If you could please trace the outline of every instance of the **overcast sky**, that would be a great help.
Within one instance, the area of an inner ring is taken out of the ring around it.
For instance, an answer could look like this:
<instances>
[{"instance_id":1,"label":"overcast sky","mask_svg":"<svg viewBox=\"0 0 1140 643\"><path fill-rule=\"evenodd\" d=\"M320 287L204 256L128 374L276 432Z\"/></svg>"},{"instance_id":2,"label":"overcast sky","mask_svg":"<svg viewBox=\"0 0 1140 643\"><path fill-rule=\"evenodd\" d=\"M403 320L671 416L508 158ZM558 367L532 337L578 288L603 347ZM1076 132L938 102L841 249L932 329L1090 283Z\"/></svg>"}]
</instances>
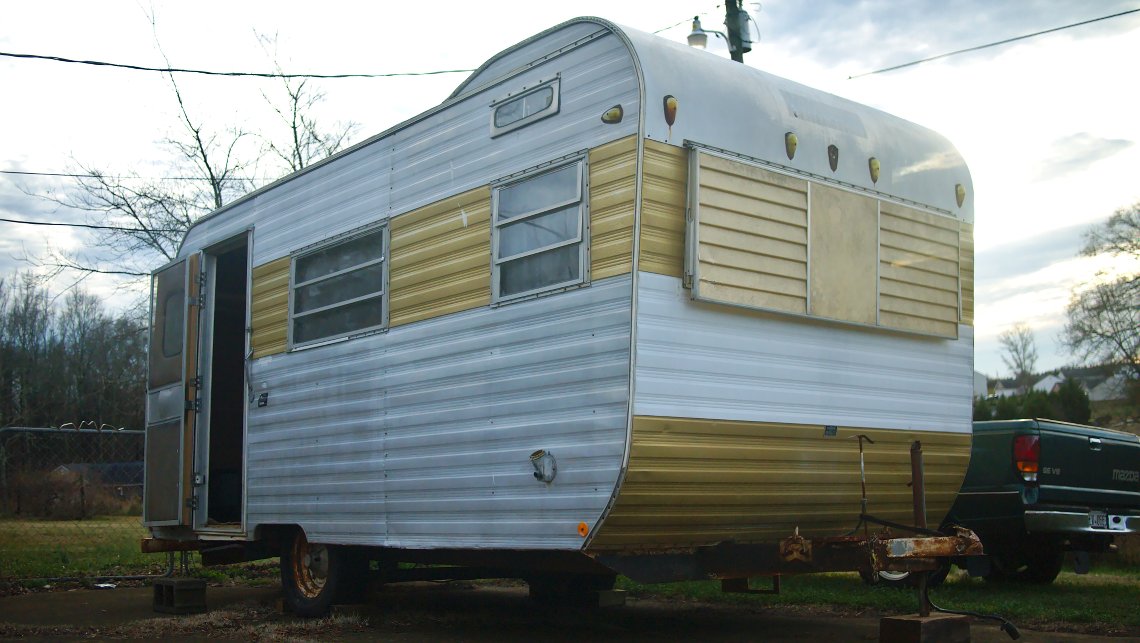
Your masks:
<instances>
[{"instance_id":1,"label":"overcast sky","mask_svg":"<svg viewBox=\"0 0 1140 643\"><path fill-rule=\"evenodd\" d=\"M887 111L939 131L954 143L970 165L975 190L977 290L975 367L988 375L1006 374L995 337L1016 322L1034 327L1042 370L1074 361L1056 342L1071 288L1100 272L1138 268L1077 257L1083 230L1140 199L1140 126L1135 61L1140 60L1140 13L1133 14L891 72L848 80L851 75L1140 7L1140 0L1073 3L1056 0L826 1L770 0L753 13L762 36L745 63ZM155 13L157 35L173 66L228 71L273 71L254 33L278 34L279 57L287 72L376 73L475 68L494 53L574 15L595 15L683 42L692 16L700 13L706 29L722 29L723 11L716 2L662 0L650 3L579 0L573 3L499 2L370 3L222 2L42 2L5 3L0 24L0 51L164 67L146 12ZM134 170L147 177L169 172L158 142L177 133L176 106L162 74L0 57L0 170L51 172L74 170L77 162L115 172ZM328 97L318 113L326 121L356 121L360 140L440 103L466 75L446 75L320 82ZM278 89L273 80L179 76L190 110L207 123L264 130L272 118L260 94ZM0 175L0 218L82 222L85 216L25 195L24 191L66 190L65 180ZM81 230L36 228L0 222L0 276L25 267L23 255L42 255L47 243L63 249L83 249L86 239ZM83 284L122 306L133 297L111 294L109 279L91 278ZM721 42L710 42L712 53L728 55Z\"/></svg>"}]
</instances>

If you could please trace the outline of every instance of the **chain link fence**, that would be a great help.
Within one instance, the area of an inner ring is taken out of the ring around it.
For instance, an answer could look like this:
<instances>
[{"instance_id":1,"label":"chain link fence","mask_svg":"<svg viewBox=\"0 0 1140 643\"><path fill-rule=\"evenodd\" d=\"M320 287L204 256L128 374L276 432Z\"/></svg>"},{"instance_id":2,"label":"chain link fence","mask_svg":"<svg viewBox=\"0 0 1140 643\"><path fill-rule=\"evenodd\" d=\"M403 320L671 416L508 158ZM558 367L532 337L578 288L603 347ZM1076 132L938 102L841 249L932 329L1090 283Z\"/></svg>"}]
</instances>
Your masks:
<instances>
[{"instance_id":1,"label":"chain link fence","mask_svg":"<svg viewBox=\"0 0 1140 643\"><path fill-rule=\"evenodd\" d=\"M91 427L78 428L44 428L14 427L0 428L0 582L36 579L108 579L170 574L173 556L141 554L139 541L148 534L141 522L143 483L144 431Z\"/></svg>"}]
</instances>

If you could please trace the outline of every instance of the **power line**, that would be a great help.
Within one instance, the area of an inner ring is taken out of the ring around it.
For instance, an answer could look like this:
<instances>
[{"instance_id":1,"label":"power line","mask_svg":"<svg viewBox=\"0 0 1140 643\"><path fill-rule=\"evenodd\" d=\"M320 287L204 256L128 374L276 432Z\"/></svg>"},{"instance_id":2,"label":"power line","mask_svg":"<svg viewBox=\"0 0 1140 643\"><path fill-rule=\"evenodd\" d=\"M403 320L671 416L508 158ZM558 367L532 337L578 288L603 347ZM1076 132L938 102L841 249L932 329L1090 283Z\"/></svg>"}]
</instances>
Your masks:
<instances>
[{"instance_id":1,"label":"power line","mask_svg":"<svg viewBox=\"0 0 1140 643\"><path fill-rule=\"evenodd\" d=\"M684 24L691 22L692 18L688 18L671 25L652 32L654 34L658 34ZM713 8L698 15L701 16L706 16L713 11L722 7L722 5L718 4Z\"/></svg>"},{"instance_id":2,"label":"power line","mask_svg":"<svg viewBox=\"0 0 1140 643\"><path fill-rule=\"evenodd\" d=\"M1134 13L1140 12L1139 8L1079 22L985 44L942 54L927 58L848 77L849 80L871 75L888 72L956 55L980 50L1063 30L1114 18Z\"/></svg>"},{"instance_id":3,"label":"power line","mask_svg":"<svg viewBox=\"0 0 1140 643\"><path fill-rule=\"evenodd\" d=\"M185 231L174 229L166 229L134 228L73 223L32 221L6 218L0 218L0 222L28 225L43 226L70 227L82 228L100 230L108 230L128 232L180 233Z\"/></svg>"},{"instance_id":4,"label":"power line","mask_svg":"<svg viewBox=\"0 0 1140 643\"><path fill-rule=\"evenodd\" d=\"M13 58L43 60L67 63L165 73L183 73L216 76L239 77L335 79L352 78L376 78L435 75L457 73L468 73L476 70L471 69L436 70L420 72L402 72L367 74L294 74L247 72L224 72L170 67L162 68L88 60L72 59L58 56L0 52L0 56Z\"/></svg>"}]
</instances>

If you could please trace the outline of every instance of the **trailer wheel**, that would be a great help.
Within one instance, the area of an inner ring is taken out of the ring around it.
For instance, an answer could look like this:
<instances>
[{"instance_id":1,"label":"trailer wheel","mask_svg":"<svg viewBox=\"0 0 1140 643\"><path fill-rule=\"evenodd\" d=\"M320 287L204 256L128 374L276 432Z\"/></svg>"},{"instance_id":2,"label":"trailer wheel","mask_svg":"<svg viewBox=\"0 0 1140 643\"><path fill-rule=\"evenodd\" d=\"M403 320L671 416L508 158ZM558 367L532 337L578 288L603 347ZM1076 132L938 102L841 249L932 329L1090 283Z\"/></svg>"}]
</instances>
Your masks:
<instances>
[{"instance_id":1,"label":"trailer wheel","mask_svg":"<svg viewBox=\"0 0 1140 643\"><path fill-rule=\"evenodd\" d=\"M282 586L287 607L294 613L303 617L317 617L326 615L334 603L357 600L363 592L366 582L368 560L351 548L310 543L302 530L297 529L283 546L280 557Z\"/></svg>"}]
</instances>

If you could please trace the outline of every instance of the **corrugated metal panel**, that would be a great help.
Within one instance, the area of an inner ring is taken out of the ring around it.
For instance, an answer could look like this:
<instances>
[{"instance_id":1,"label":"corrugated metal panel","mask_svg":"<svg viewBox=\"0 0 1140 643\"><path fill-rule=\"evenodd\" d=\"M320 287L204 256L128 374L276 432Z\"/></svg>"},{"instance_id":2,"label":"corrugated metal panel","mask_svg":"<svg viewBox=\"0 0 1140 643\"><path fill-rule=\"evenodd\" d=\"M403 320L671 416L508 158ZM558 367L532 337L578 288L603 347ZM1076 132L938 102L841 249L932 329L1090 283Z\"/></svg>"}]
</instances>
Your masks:
<instances>
[{"instance_id":1,"label":"corrugated metal panel","mask_svg":"<svg viewBox=\"0 0 1140 643\"><path fill-rule=\"evenodd\" d=\"M390 326L395 326L484 306L490 304L490 255L491 249L490 214L490 188L482 187L391 219L390 227Z\"/></svg>"},{"instance_id":2,"label":"corrugated metal panel","mask_svg":"<svg viewBox=\"0 0 1140 643\"><path fill-rule=\"evenodd\" d=\"M251 300L251 331L250 342L253 359L284 352L287 347L287 335L290 265L290 257L282 258L254 267L252 273Z\"/></svg>"},{"instance_id":3,"label":"corrugated metal panel","mask_svg":"<svg viewBox=\"0 0 1140 643\"><path fill-rule=\"evenodd\" d=\"M959 313L959 221L948 217L935 215L887 202L881 202L880 231L879 324L886 327L952 338L957 336Z\"/></svg>"},{"instance_id":4,"label":"corrugated metal panel","mask_svg":"<svg viewBox=\"0 0 1140 643\"><path fill-rule=\"evenodd\" d=\"M767 314L692 301L679 279L644 273L639 274L634 414L669 417L710 418L745 421L969 433L971 429L973 331L962 325L958 341L888 332L857 326L819 323L789 315Z\"/></svg>"},{"instance_id":5,"label":"corrugated metal panel","mask_svg":"<svg viewBox=\"0 0 1140 643\"><path fill-rule=\"evenodd\" d=\"M699 264L693 284L694 296L706 300L803 314L807 311L808 229L807 181L774 173L755 166L698 152L699 206L697 259Z\"/></svg>"},{"instance_id":6,"label":"corrugated metal panel","mask_svg":"<svg viewBox=\"0 0 1140 643\"><path fill-rule=\"evenodd\" d=\"M627 47L611 34L549 59L496 86L490 86L339 157L281 183L192 228L183 247L182 254L229 238L256 224L253 247L253 264L263 263L322 240L484 186L497 179L559 157L633 135L638 130L639 100L638 79ZM560 74L561 97L559 114L494 139L490 138L490 102L535 81ZM528 61L565 44L569 34L556 32L527 45ZM599 118L605 110L620 102L628 116L618 125L603 124ZM601 28L595 23L577 24L591 33Z\"/></svg>"},{"instance_id":7,"label":"corrugated metal panel","mask_svg":"<svg viewBox=\"0 0 1140 643\"><path fill-rule=\"evenodd\" d=\"M921 440L924 455L928 522L937 526L950 508L963 479L970 457L970 434L884 430L839 426L836 437L825 437L823 425L794 425L635 416L628 471L616 502L591 545L591 550L688 547L731 541L739 543L770 542L790 536L797 528L803 536L839 536L856 527L860 510L859 443L852 437L863 433L875 442L865 446L868 512L881 518L909 524L913 521L909 448L913 439Z\"/></svg>"},{"instance_id":8,"label":"corrugated metal panel","mask_svg":"<svg viewBox=\"0 0 1140 643\"><path fill-rule=\"evenodd\" d=\"M589 153L590 243L591 277L596 280L632 272L632 259L636 169L636 135L593 149Z\"/></svg>"},{"instance_id":9,"label":"corrugated metal panel","mask_svg":"<svg viewBox=\"0 0 1140 643\"><path fill-rule=\"evenodd\" d=\"M624 275L560 294L493 308L486 307L393 328L389 332L269 357L253 362L253 389L267 395L268 406L249 409L247 528L269 523L302 524L311 539L323 542L414 547L499 547L579 549L584 541L576 532L579 521L594 526L614 493L626 446L632 277ZM529 456L538 449L547 449L557 459L558 475L550 486L535 480Z\"/></svg>"},{"instance_id":10,"label":"corrugated metal panel","mask_svg":"<svg viewBox=\"0 0 1140 643\"><path fill-rule=\"evenodd\" d=\"M685 215L688 166L688 153L686 149L649 140L645 140L639 251L639 270L681 278L684 268Z\"/></svg>"},{"instance_id":11,"label":"corrugated metal panel","mask_svg":"<svg viewBox=\"0 0 1140 643\"><path fill-rule=\"evenodd\" d=\"M959 258L960 269L959 278L961 293L961 323L972 326L974 319L974 254L973 225L963 222L960 227L959 246L960 251Z\"/></svg>"}]
</instances>

